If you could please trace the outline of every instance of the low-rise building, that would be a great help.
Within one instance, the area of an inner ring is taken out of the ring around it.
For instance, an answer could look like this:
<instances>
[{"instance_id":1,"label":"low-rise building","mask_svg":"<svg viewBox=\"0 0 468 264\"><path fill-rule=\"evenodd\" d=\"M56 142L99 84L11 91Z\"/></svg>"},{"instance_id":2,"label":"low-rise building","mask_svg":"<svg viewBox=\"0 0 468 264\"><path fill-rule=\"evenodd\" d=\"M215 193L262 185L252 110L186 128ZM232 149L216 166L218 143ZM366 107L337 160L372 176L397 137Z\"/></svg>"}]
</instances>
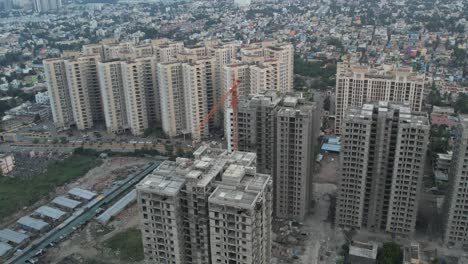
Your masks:
<instances>
[{"instance_id":1,"label":"low-rise building","mask_svg":"<svg viewBox=\"0 0 468 264\"><path fill-rule=\"evenodd\" d=\"M420 258L420 252L419 243L411 243L411 245L409 246L405 246L403 250L403 264L424 264L424 263Z\"/></svg>"},{"instance_id":2,"label":"low-rise building","mask_svg":"<svg viewBox=\"0 0 468 264\"><path fill-rule=\"evenodd\" d=\"M29 240L29 236L25 234L9 229L2 229L4 230L0 230L0 242L4 242L8 243L13 244L18 247L21 247L25 245Z\"/></svg>"},{"instance_id":3,"label":"low-rise building","mask_svg":"<svg viewBox=\"0 0 468 264\"><path fill-rule=\"evenodd\" d=\"M378 245L374 242L367 243L363 242L353 241L349 248L349 263L356 264L376 264L377 262Z\"/></svg>"},{"instance_id":4,"label":"low-rise building","mask_svg":"<svg viewBox=\"0 0 468 264\"><path fill-rule=\"evenodd\" d=\"M15 162L14 155L12 154L0 154L0 169L1 175L6 175L13 170L15 166Z\"/></svg>"}]
</instances>

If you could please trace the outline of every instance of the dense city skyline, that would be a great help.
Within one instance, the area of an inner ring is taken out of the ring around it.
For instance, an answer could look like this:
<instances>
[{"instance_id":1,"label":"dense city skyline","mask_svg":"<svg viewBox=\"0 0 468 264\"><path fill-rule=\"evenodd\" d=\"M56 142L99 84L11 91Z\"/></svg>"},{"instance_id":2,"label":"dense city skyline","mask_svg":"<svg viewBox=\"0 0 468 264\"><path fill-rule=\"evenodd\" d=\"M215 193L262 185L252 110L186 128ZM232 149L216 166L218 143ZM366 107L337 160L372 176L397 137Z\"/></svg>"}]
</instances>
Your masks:
<instances>
[{"instance_id":1,"label":"dense city skyline","mask_svg":"<svg viewBox=\"0 0 468 264\"><path fill-rule=\"evenodd\" d=\"M73 263L276 264L464 264L468 263L467 173L468 159L468 4L463 0L313 0L151 1L115 0L0 0L0 263Z\"/></svg>"}]
</instances>

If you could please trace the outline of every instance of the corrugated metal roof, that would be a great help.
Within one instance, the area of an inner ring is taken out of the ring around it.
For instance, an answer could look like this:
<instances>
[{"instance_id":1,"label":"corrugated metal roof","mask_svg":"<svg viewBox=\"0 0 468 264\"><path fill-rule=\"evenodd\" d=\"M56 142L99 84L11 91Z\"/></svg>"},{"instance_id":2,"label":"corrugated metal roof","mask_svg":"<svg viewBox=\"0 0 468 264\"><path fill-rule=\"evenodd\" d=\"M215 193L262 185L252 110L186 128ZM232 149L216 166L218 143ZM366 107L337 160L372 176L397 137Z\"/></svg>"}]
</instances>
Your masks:
<instances>
[{"instance_id":1,"label":"corrugated metal roof","mask_svg":"<svg viewBox=\"0 0 468 264\"><path fill-rule=\"evenodd\" d=\"M80 205L81 203L81 202L74 200L68 198L63 196L59 196L52 200L52 203L57 204L57 205L72 209L74 209Z\"/></svg>"},{"instance_id":2,"label":"corrugated metal roof","mask_svg":"<svg viewBox=\"0 0 468 264\"><path fill-rule=\"evenodd\" d=\"M9 229L2 229L4 230L0 230L0 240L10 242L17 244L21 244L24 241L29 238L29 236L25 234Z\"/></svg>"},{"instance_id":3,"label":"corrugated metal roof","mask_svg":"<svg viewBox=\"0 0 468 264\"><path fill-rule=\"evenodd\" d=\"M79 188L72 188L68 193L75 196L82 198L86 200L90 200L96 196L97 194L94 193L90 191Z\"/></svg>"},{"instance_id":4,"label":"corrugated metal roof","mask_svg":"<svg viewBox=\"0 0 468 264\"><path fill-rule=\"evenodd\" d=\"M9 244L1 242L0 243L0 257L5 256L11 249L12 251L12 247Z\"/></svg>"},{"instance_id":5,"label":"corrugated metal roof","mask_svg":"<svg viewBox=\"0 0 468 264\"><path fill-rule=\"evenodd\" d=\"M113 205L109 208L96 219L100 222L100 223L105 224L114 216L121 212L127 205L136 200L137 195L136 194L136 190L134 189Z\"/></svg>"},{"instance_id":6,"label":"corrugated metal roof","mask_svg":"<svg viewBox=\"0 0 468 264\"><path fill-rule=\"evenodd\" d=\"M322 145L321 150L326 151L336 152L340 152L341 148L341 145L331 144L326 143Z\"/></svg>"},{"instance_id":7,"label":"corrugated metal roof","mask_svg":"<svg viewBox=\"0 0 468 264\"><path fill-rule=\"evenodd\" d=\"M40 214L38 215L44 216L58 220L59 219L65 215L66 213L58 209L47 206L42 206L35 210L35 213Z\"/></svg>"},{"instance_id":8,"label":"corrugated metal roof","mask_svg":"<svg viewBox=\"0 0 468 264\"><path fill-rule=\"evenodd\" d=\"M23 216L25 217L21 217L17 222L18 224L34 229L39 231L48 226L48 223L44 222L44 221L33 218L29 216Z\"/></svg>"}]
</instances>

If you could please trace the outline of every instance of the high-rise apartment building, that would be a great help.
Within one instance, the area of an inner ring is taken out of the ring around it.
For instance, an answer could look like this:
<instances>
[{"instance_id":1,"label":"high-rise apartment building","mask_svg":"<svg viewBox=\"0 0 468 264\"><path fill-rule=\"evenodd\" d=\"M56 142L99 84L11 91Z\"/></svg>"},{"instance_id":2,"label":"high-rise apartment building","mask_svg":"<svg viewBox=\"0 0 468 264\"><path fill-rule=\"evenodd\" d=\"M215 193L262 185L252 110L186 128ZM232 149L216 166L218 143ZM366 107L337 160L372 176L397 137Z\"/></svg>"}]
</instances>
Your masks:
<instances>
[{"instance_id":1,"label":"high-rise apartment building","mask_svg":"<svg viewBox=\"0 0 468 264\"><path fill-rule=\"evenodd\" d=\"M158 82L161 100L161 106L162 126L165 133L170 137L174 137L183 134L185 131L187 126L186 115L186 109L184 89L183 66L184 63L177 61L172 62L160 63L157 65L158 71Z\"/></svg>"},{"instance_id":2,"label":"high-rise apartment building","mask_svg":"<svg viewBox=\"0 0 468 264\"><path fill-rule=\"evenodd\" d=\"M97 69L97 64L99 61L99 56L84 56L82 57L65 60L65 67L67 76L68 86L75 123L78 129L83 130L92 128L96 122L100 122L104 121L104 115L98 74Z\"/></svg>"},{"instance_id":3,"label":"high-rise apartment building","mask_svg":"<svg viewBox=\"0 0 468 264\"><path fill-rule=\"evenodd\" d=\"M61 8L62 6L62 1L60 0L34 0L33 3L34 7L34 11L39 13L55 11Z\"/></svg>"},{"instance_id":4,"label":"high-rise apartment building","mask_svg":"<svg viewBox=\"0 0 468 264\"><path fill-rule=\"evenodd\" d=\"M445 200L444 209L444 215L445 219L444 228L444 242L451 246L459 248L465 248L468 244L468 233L467 229L468 223L468 143L468 115L459 115L459 123L455 131L455 141L453 145L453 153L451 166L449 170L449 186Z\"/></svg>"},{"instance_id":5,"label":"high-rise apartment building","mask_svg":"<svg viewBox=\"0 0 468 264\"><path fill-rule=\"evenodd\" d=\"M47 59L43 61L45 77L46 81L47 82L53 119L55 124L57 128L62 129L69 128L74 121L71 104L71 98L69 93L67 77L65 67L65 63L63 59Z\"/></svg>"},{"instance_id":6,"label":"high-rise apartment building","mask_svg":"<svg viewBox=\"0 0 468 264\"><path fill-rule=\"evenodd\" d=\"M341 140L342 144L340 157L339 182L336 211L336 225L350 228L374 230L381 230L394 234L404 236L411 236L415 229L419 195L421 191L427 145L430 127L426 114L411 111L409 107L381 102L377 104L365 104L361 107L349 109L343 123Z\"/></svg>"},{"instance_id":7,"label":"high-rise apartment building","mask_svg":"<svg viewBox=\"0 0 468 264\"><path fill-rule=\"evenodd\" d=\"M313 197L312 174L315 157L314 152L320 126L320 112L314 103L308 102L299 96L281 95L276 91L267 90L258 95L244 96L239 100L238 115L238 150L257 152L257 167L259 172L272 174L274 183L275 205L275 213L277 217L301 220L309 213ZM232 109L228 106L225 116L226 137L229 143L229 148L233 147L232 139L233 135L232 116Z\"/></svg>"},{"instance_id":8,"label":"high-rise apartment building","mask_svg":"<svg viewBox=\"0 0 468 264\"><path fill-rule=\"evenodd\" d=\"M315 104L305 102L305 99L291 96L286 96L283 100L282 104L278 109L276 115L276 153L274 178L275 182L275 211L277 216L283 218L290 218L302 220L311 212L313 187L312 179L313 167L315 160L314 156L316 143L320 126L319 116L320 110L317 109Z\"/></svg>"},{"instance_id":9,"label":"high-rise apartment building","mask_svg":"<svg viewBox=\"0 0 468 264\"><path fill-rule=\"evenodd\" d=\"M271 236L272 184L270 175L256 173L255 165L255 153L235 152L229 154L224 150L201 147L194 154L195 160L179 158L175 161L165 161L155 170L137 185L137 197L142 224L143 244L146 260L158 263L167 263L186 264L234 263L247 264L253 263L268 264L271 258Z\"/></svg>"},{"instance_id":10,"label":"high-rise apartment building","mask_svg":"<svg viewBox=\"0 0 468 264\"><path fill-rule=\"evenodd\" d=\"M209 136L209 125L202 127L200 131L196 129L202 122L205 117L213 107L215 98L214 77L214 72L215 62L213 58L207 57L203 59L199 59L192 63L183 63L183 76L186 116L186 128L191 134L193 139L200 139Z\"/></svg>"},{"instance_id":11,"label":"high-rise apartment building","mask_svg":"<svg viewBox=\"0 0 468 264\"><path fill-rule=\"evenodd\" d=\"M99 62L98 67L99 79L106 125L108 132L113 133L121 133L127 130L128 126L127 112L125 99L124 80L124 76L122 72L122 61L113 61L111 62Z\"/></svg>"},{"instance_id":12,"label":"high-rise apartment building","mask_svg":"<svg viewBox=\"0 0 468 264\"><path fill-rule=\"evenodd\" d=\"M275 41L252 44L243 46L238 42L205 41L193 46L185 47L182 42L174 42L167 39L158 39L138 46L131 42L120 42L108 38L99 44L90 44L83 47L82 54L64 54L63 64L66 69L66 84L62 85L62 91L68 91L68 96L62 92L61 96L69 97L70 109L65 107L67 102L51 101L55 112L54 119L58 127L67 128L74 124L80 130L92 129L99 122L105 122L108 131L112 133L121 133L129 131L135 135L143 135L147 129L161 127L170 138L191 133L194 141L207 137L221 125L220 115L215 115L214 120L210 120L207 126L201 129L197 129L206 115L210 112L220 99L234 84L236 80L240 81L238 92L242 95L256 94L265 90L274 90L284 93L292 90L292 82L287 81L291 78L293 54L292 45L279 43ZM50 79L49 90L58 90L57 80ZM72 118L66 118L69 113L74 113ZM225 105L229 105L230 96Z\"/></svg>"},{"instance_id":13,"label":"high-rise apartment building","mask_svg":"<svg viewBox=\"0 0 468 264\"><path fill-rule=\"evenodd\" d=\"M408 67L396 67L392 65L385 65L377 67L372 66L343 63L338 63L336 79L336 96L335 111L336 115L335 124L335 133L340 135L343 119L349 108L354 107L360 107L367 103L374 103L380 101L384 101L398 103L405 103L414 111L421 111L425 82L425 75L412 72L412 69Z\"/></svg>"}]
</instances>

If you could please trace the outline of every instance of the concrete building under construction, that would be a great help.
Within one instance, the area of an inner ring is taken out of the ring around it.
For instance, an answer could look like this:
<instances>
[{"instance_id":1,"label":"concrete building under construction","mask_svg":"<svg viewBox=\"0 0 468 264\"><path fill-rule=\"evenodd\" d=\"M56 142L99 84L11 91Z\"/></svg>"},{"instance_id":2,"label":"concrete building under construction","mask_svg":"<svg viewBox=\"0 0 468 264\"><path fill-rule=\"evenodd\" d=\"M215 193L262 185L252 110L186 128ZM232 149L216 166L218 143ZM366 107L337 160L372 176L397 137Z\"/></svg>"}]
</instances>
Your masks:
<instances>
[{"instance_id":1,"label":"concrete building under construction","mask_svg":"<svg viewBox=\"0 0 468 264\"><path fill-rule=\"evenodd\" d=\"M336 225L343 227L378 231L382 230L392 234L403 236L411 236L415 230L419 196L421 192L428 138L430 126L426 114L418 112L412 112L409 107L381 102L377 104L366 104L362 107L350 109L344 120L339 172L339 181L336 212Z\"/></svg>"},{"instance_id":2,"label":"concrete building under construction","mask_svg":"<svg viewBox=\"0 0 468 264\"><path fill-rule=\"evenodd\" d=\"M242 151L251 151L257 153L257 168L259 172L271 174L273 178L275 196L274 200L275 216L282 218L288 218L301 221L309 214L313 199L312 194L313 190L312 179L313 167L315 158L314 153L320 126L320 113L315 104L298 95L282 95L276 91L268 90L256 95L244 96L240 98L238 110L238 148ZM232 123L233 115L232 108L227 108L225 115L225 125L227 133L226 137L229 143L229 148L233 149L233 127Z\"/></svg>"},{"instance_id":3,"label":"concrete building under construction","mask_svg":"<svg viewBox=\"0 0 468 264\"><path fill-rule=\"evenodd\" d=\"M245 263L270 263L271 245L272 183L270 175L256 173L256 154L236 151L229 154L226 150L201 147L194 153L195 159L178 158L174 161L165 161L155 170L137 185L137 198L141 216L144 251L147 260L157 263Z\"/></svg>"}]
</instances>

